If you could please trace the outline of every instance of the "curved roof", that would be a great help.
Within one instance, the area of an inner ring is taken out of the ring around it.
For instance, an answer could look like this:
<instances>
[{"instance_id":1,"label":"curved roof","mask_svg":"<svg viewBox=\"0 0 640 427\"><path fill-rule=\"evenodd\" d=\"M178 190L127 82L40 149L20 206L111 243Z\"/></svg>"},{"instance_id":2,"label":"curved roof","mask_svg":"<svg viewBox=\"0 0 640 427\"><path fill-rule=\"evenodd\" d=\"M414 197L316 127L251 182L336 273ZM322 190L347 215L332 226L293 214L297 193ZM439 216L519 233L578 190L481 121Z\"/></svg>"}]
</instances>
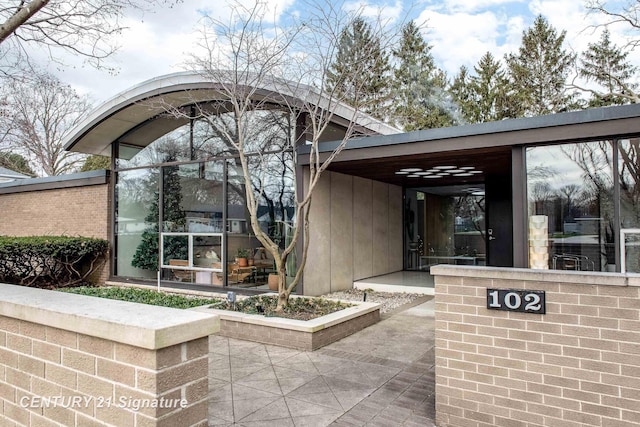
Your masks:
<instances>
[{"instance_id":1,"label":"curved roof","mask_svg":"<svg viewBox=\"0 0 640 427\"><path fill-rule=\"evenodd\" d=\"M84 120L69 133L64 142L65 150L110 156L110 144L117 140L143 147L164 134L186 123L187 119L164 118L158 116L165 111L167 103L172 107L181 107L201 102L224 99L219 85L201 73L190 71L166 75L148 80L118 94L90 112ZM320 100L317 105L324 108L330 107L334 115L333 120L338 125L347 123L356 113L354 109L344 104L338 103L320 95L317 91L310 87L297 85L295 93L283 88L291 87L273 82L264 82L260 87L255 87L255 97L264 99L270 94L277 93L284 95L300 102L308 102L314 99ZM357 113L357 123L366 133L383 135L399 133L399 130L369 116Z\"/></svg>"}]
</instances>

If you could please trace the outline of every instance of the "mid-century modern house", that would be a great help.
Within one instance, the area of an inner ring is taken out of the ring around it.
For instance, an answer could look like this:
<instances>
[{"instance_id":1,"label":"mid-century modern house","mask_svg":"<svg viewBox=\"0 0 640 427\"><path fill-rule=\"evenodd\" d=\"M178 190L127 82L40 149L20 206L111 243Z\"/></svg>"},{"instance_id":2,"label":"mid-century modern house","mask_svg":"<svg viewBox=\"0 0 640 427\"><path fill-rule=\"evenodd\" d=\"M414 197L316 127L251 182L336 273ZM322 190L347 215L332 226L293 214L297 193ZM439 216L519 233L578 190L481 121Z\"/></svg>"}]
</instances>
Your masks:
<instances>
[{"instance_id":1,"label":"mid-century modern house","mask_svg":"<svg viewBox=\"0 0 640 427\"><path fill-rule=\"evenodd\" d=\"M352 287L355 281L402 271L422 272L427 278L430 266L441 263L609 272L640 272L640 188L637 184L640 174L640 105L626 105L513 120L404 133L371 118L359 117L359 134L332 163L313 195L310 252L300 292L313 295ZM264 259L246 216L244 184L236 156L204 120L165 114L167 104L184 111L215 105L221 117L228 113L216 85L195 73L179 73L150 80L120 94L89 114L67 141L67 150L111 156L113 169L110 179L112 256L110 276L116 280L156 280L177 281L209 286L260 286L262 273L268 273L270 262ZM252 160L272 171L267 178L260 177L264 190L259 209L261 226L285 245L294 216L294 191L303 191L309 156L304 136L305 119L278 112L280 122L289 124ZM342 135L352 110L344 105L336 105L332 128L323 135L321 155L328 155ZM256 264L244 270L232 262L239 248L248 249ZM276 149L278 137L298 140L296 152ZM255 92L260 97L275 88L264 87Z\"/></svg>"}]
</instances>

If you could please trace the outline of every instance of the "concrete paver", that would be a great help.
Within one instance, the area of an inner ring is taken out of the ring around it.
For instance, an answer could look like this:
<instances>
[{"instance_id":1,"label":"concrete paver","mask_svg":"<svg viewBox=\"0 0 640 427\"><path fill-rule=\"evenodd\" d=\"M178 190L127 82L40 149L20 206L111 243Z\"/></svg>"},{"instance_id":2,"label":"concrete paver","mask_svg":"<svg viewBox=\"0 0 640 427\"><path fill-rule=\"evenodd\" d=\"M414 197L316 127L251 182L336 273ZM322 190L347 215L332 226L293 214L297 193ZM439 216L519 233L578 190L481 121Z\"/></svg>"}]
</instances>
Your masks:
<instances>
[{"instance_id":1,"label":"concrete paver","mask_svg":"<svg viewBox=\"0 0 640 427\"><path fill-rule=\"evenodd\" d=\"M308 426L312 427L337 426L435 426L435 391L433 299L421 304L393 314L375 325L314 352L305 352L216 336L211 340L209 375L209 426Z\"/></svg>"}]
</instances>

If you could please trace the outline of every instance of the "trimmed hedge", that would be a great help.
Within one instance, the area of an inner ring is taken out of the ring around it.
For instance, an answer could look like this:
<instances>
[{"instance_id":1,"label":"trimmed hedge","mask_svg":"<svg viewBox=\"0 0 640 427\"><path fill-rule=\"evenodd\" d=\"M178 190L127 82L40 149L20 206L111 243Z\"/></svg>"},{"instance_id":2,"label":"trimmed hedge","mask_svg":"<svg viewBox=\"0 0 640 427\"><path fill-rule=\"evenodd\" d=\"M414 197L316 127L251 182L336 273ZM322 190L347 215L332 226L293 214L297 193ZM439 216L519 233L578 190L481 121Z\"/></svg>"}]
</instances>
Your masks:
<instances>
[{"instance_id":1,"label":"trimmed hedge","mask_svg":"<svg viewBox=\"0 0 640 427\"><path fill-rule=\"evenodd\" d=\"M0 282L43 288L55 288L80 285L88 282L88 278L105 262L109 245L106 240L82 237L50 236L16 237L0 236Z\"/></svg>"}]
</instances>

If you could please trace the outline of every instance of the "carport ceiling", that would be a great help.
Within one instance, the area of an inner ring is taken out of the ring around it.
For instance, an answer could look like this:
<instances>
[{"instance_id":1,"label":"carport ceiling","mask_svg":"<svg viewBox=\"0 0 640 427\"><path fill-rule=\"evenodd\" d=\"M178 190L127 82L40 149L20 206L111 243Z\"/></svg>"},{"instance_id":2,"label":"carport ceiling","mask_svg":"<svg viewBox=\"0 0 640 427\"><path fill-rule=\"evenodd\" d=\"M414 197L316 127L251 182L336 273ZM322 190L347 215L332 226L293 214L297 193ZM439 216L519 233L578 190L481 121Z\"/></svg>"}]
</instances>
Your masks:
<instances>
[{"instance_id":1,"label":"carport ceiling","mask_svg":"<svg viewBox=\"0 0 640 427\"><path fill-rule=\"evenodd\" d=\"M343 161L336 160L327 168L332 171L388 183L405 187L422 187L467 184L484 182L486 175L511 175L511 147L492 147L483 149L454 151L439 153L428 153L419 155L373 158L364 158L355 160ZM439 178L426 178L426 176L440 175L444 175ZM471 174L462 173L463 170L472 171L479 171ZM410 169L419 169L419 171L411 172L402 171ZM462 171L445 175L446 171Z\"/></svg>"}]
</instances>

